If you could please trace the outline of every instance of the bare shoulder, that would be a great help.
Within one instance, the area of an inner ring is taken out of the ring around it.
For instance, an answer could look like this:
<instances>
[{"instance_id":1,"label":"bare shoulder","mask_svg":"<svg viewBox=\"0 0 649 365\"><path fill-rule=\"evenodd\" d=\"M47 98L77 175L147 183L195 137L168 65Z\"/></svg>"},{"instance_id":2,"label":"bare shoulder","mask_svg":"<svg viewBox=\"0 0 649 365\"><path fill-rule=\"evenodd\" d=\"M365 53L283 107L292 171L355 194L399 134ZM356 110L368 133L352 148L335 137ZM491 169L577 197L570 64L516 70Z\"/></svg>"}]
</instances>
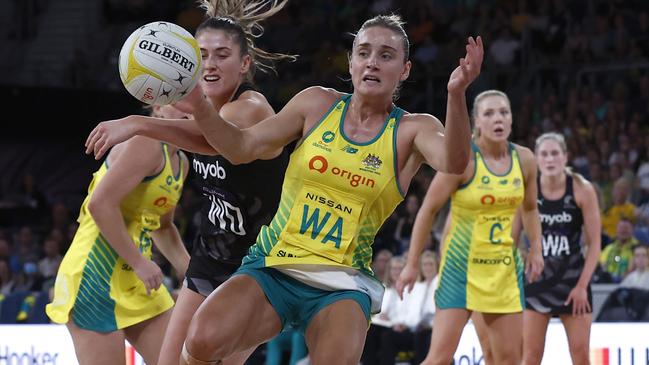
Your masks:
<instances>
[{"instance_id":1,"label":"bare shoulder","mask_svg":"<svg viewBox=\"0 0 649 365\"><path fill-rule=\"evenodd\" d=\"M585 178L580 174L572 172L573 180L573 188L576 195L580 195L586 198L596 197L596 190L593 184Z\"/></svg>"},{"instance_id":2,"label":"bare shoulder","mask_svg":"<svg viewBox=\"0 0 649 365\"><path fill-rule=\"evenodd\" d=\"M146 137L137 135L130 139L115 146L107 157L108 165L113 165L116 163L123 165L135 166L146 169L153 168L157 168L164 158L160 141ZM138 158L131 158L136 155Z\"/></svg>"},{"instance_id":3,"label":"bare shoulder","mask_svg":"<svg viewBox=\"0 0 649 365\"><path fill-rule=\"evenodd\" d=\"M254 106L264 108L271 108L270 104L265 96L261 92L254 90L248 90L244 92L234 101L225 105L224 107L230 104L238 102L249 104L250 106Z\"/></svg>"},{"instance_id":4,"label":"bare shoulder","mask_svg":"<svg viewBox=\"0 0 649 365\"><path fill-rule=\"evenodd\" d=\"M536 184L537 168L536 159L534 154L529 148L513 143L512 143L519 157L519 163L526 182L528 185L530 182L530 180L534 180L534 184Z\"/></svg>"},{"instance_id":5,"label":"bare shoulder","mask_svg":"<svg viewBox=\"0 0 649 365\"><path fill-rule=\"evenodd\" d=\"M341 98L344 94L334 89L317 86L313 86L305 89L298 93L287 105L299 109L305 118L304 131L309 130L317 121L321 119L326 112L330 109L335 102Z\"/></svg>"},{"instance_id":6,"label":"bare shoulder","mask_svg":"<svg viewBox=\"0 0 649 365\"><path fill-rule=\"evenodd\" d=\"M320 86L312 86L303 90L296 95L294 99L301 101L306 101L310 104L315 105L330 105L345 94L334 89Z\"/></svg>"},{"instance_id":7,"label":"bare shoulder","mask_svg":"<svg viewBox=\"0 0 649 365\"><path fill-rule=\"evenodd\" d=\"M416 125L420 126L424 126L443 129L443 125L439 119L430 114L424 113L413 113L405 112L401 120L402 122L406 122L411 125L415 126Z\"/></svg>"},{"instance_id":8,"label":"bare shoulder","mask_svg":"<svg viewBox=\"0 0 649 365\"><path fill-rule=\"evenodd\" d=\"M514 143L512 143L515 149L518 154L520 159L524 166L536 166L536 162L534 153L528 148Z\"/></svg>"},{"instance_id":9,"label":"bare shoulder","mask_svg":"<svg viewBox=\"0 0 649 365\"><path fill-rule=\"evenodd\" d=\"M227 103L220 109L219 114L226 120L237 125L240 128L244 128L249 127L271 116L275 113L273 109L263 94L257 91L251 90L247 90L236 99Z\"/></svg>"},{"instance_id":10,"label":"bare shoulder","mask_svg":"<svg viewBox=\"0 0 649 365\"><path fill-rule=\"evenodd\" d=\"M133 156L132 153L136 153L139 159L158 155L162 155L161 142L145 136L136 135L128 140L118 144L112 149L110 155L112 159L117 159L120 155Z\"/></svg>"},{"instance_id":11,"label":"bare shoulder","mask_svg":"<svg viewBox=\"0 0 649 365\"><path fill-rule=\"evenodd\" d=\"M417 136L421 136L427 141L431 134L444 134L444 128L440 120L431 115L423 113L411 113L405 112L400 121L398 132L400 141L414 141Z\"/></svg>"}]
</instances>

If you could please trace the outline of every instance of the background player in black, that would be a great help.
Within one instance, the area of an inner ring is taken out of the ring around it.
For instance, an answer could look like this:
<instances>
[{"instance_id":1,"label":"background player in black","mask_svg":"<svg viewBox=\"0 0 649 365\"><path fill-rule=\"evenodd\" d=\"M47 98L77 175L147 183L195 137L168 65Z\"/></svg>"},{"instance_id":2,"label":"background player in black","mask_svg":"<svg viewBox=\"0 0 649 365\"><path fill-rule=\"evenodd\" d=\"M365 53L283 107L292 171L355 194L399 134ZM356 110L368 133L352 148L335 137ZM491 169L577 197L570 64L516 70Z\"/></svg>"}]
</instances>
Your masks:
<instances>
[{"instance_id":1,"label":"background player in black","mask_svg":"<svg viewBox=\"0 0 649 365\"><path fill-rule=\"evenodd\" d=\"M97 159L112 145L138 134L173 143L195 153L192 162L196 184L204 199L201 214L201 225L199 235L194 243L184 285L180 292L163 344L159 364L178 364L182 347L191 318L196 310L209 294L228 278L239 266L250 245L254 243L261 226L269 223L278 206L282 182L289 155L284 149L276 150L261 159L247 164L232 165L207 143L197 125L191 121L180 123L168 121L157 123L152 120L144 125L134 125L127 117L119 120L101 123L91 134L88 140L98 135L104 138L103 148L93 150ZM264 96L253 88L251 81L255 68L270 69L268 61L295 57L264 52L254 46L252 31L258 36L258 24L283 8L287 1L220 1L212 0L201 3L207 12L207 19L196 29L196 38L202 54L203 69L199 85L223 118L241 128L249 127L275 114ZM253 349L229 357L224 364L242 364Z\"/></svg>"},{"instance_id":2,"label":"background player in black","mask_svg":"<svg viewBox=\"0 0 649 365\"><path fill-rule=\"evenodd\" d=\"M592 298L590 283L601 249L601 223L597 195L593 185L582 177L566 168L567 160L567 150L564 137L556 133L545 133L537 139L535 149L537 161L540 170L538 196L538 205L542 226L544 269L540 280L525 285L526 309L524 313L524 342L523 361L525 365L540 364L543 356L547 327L551 316L559 316L566 330L573 364L589 364L589 341L592 318ZM586 259L582 250L582 228L585 233Z\"/></svg>"}]
</instances>

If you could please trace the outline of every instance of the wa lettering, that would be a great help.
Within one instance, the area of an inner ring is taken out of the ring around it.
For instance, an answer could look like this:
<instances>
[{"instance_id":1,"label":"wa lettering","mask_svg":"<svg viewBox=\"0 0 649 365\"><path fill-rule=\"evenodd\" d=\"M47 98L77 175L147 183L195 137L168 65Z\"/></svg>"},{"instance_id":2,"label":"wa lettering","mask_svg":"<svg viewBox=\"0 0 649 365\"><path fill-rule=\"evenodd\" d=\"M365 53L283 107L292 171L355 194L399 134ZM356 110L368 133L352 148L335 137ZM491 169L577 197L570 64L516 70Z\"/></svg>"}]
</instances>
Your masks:
<instances>
[{"instance_id":1,"label":"wa lettering","mask_svg":"<svg viewBox=\"0 0 649 365\"><path fill-rule=\"evenodd\" d=\"M553 256L570 255L570 248L567 236L561 235L547 235L542 237L543 251L543 256Z\"/></svg>"},{"instance_id":2,"label":"wa lettering","mask_svg":"<svg viewBox=\"0 0 649 365\"><path fill-rule=\"evenodd\" d=\"M330 212L326 212L320 221L320 215L321 213L320 208L315 208L310 214L309 205L304 204L303 208L303 212L300 229L300 234L304 234L308 231L310 231L310 236L313 241L327 228L327 232L320 242L326 244L329 242L333 242L336 248L339 249L342 241L343 225L343 219L338 216L335 222L330 222L331 214Z\"/></svg>"}]
</instances>

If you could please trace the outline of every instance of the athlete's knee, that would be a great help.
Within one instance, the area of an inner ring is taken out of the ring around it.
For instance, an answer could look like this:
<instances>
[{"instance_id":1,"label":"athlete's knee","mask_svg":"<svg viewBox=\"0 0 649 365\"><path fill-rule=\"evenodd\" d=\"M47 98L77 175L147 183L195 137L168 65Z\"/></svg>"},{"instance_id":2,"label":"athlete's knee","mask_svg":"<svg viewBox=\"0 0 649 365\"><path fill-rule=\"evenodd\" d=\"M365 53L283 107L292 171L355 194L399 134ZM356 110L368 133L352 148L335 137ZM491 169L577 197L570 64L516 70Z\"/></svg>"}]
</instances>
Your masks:
<instances>
[{"instance_id":1,"label":"athlete's knee","mask_svg":"<svg viewBox=\"0 0 649 365\"><path fill-rule=\"evenodd\" d=\"M218 350L222 348L221 343L221 339L219 339L218 331L213 331L211 326L200 325L200 321L193 320L190 325L185 342L184 349L188 350L188 353L197 358L210 359L220 359L226 357Z\"/></svg>"}]
</instances>

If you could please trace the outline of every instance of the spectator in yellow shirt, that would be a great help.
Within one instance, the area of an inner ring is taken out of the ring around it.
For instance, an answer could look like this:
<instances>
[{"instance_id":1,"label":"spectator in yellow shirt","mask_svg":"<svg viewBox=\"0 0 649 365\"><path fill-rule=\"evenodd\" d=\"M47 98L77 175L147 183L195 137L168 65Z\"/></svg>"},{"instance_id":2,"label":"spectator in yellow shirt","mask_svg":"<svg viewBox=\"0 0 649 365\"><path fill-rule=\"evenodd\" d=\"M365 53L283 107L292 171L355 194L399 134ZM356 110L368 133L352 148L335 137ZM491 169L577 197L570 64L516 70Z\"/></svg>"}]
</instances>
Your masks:
<instances>
[{"instance_id":1,"label":"spectator in yellow shirt","mask_svg":"<svg viewBox=\"0 0 649 365\"><path fill-rule=\"evenodd\" d=\"M618 223L623 217L631 221L631 223L635 223L636 219L636 206L628 201L630 189L630 184L628 180L624 178L620 178L615 182L612 194L614 204L605 211L602 217L603 232L610 237L614 237L615 236Z\"/></svg>"}]
</instances>

